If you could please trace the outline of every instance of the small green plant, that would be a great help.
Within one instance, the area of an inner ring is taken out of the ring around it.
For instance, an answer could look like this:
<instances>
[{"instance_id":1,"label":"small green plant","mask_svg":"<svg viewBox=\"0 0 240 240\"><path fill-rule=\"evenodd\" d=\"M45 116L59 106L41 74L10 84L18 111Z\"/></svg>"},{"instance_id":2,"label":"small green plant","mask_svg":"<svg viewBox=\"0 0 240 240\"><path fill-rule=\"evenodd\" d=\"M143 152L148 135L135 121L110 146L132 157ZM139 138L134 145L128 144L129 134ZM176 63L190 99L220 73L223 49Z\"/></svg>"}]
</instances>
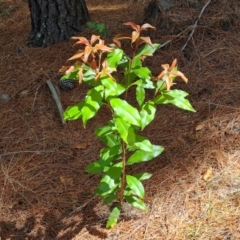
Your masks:
<instances>
[{"instance_id":1,"label":"small green plant","mask_svg":"<svg viewBox=\"0 0 240 240\"><path fill-rule=\"evenodd\" d=\"M9 16L10 16L11 12L13 9L12 5L10 5L7 7L3 6L3 2L4 1L0 0L0 16L4 17Z\"/></svg>"},{"instance_id":2,"label":"small green plant","mask_svg":"<svg viewBox=\"0 0 240 240\"><path fill-rule=\"evenodd\" d=\"M92 30L93 30L98 34L101 36L109 36L110 34L110 30L106 28L105 24L101 23L93 22L87 22L87 26Z\"/></svg>"},{"instance_id":3,"label":"small green plant","mask_svg":"<svg viewBox=\"0 0 240 240\"><path fill-rule=\"evenodd\" d=\"M80 83L84 82L91 87L88 91L84 100L73 106L68 107L64 114L65 120L75 120L81 118L85 128L89 119L93 118L101 107L107 107L112 115L112 119L105 125L99 127L95 130L95 134L104 142L106 146L100 150L99 159L93 162L87 166L86 171L92 174L103 174L99 186L95 189L95 193L103 199L103 204L112 204L113 208L108 219L106 227L111 228L117 223L121 210L124 201L141 210L148 210L144 202L145 191L142 182L150 178L151 174L146 172L133 174L128 173L128 167L134 164L146 162L151 160L161 154L164 149L162 146L153 144L145 137L138 133L145 129L154 119L157 105L162 104L172 104L179 108L193 112L195 111L187 99L186 100L187 93L181 90L171 88L174 84L175 78L179 76L187 83L187 78L177 68L175 59L171 65L165 64L161 65L163 69L158 76L154 77L148 67L144 66L144 59L152 55L158 48L160 44L153 44L149 37L142 37L141 32L149 28L155 28L149 24L145 24L140 26L132 22L129 22L124 24L130 26L133 30L132 34L120 34L115 36L113 40L114 44L108 45L98 36L92 35L90 41L83 37L72 37L78 41L74 44L86 46L82 49L79 49L76 54L69 59L71 61L77 61L71 66L63 66L59 71L65 73L61 80L68 79L74 79ZM121 41L127 39L131 40L132 56L128 56L121 47ZM134 88L136 95L136 104L131 104L128 100L128 92L130 88ZM149 90L153 91L151 99L146 99L145 94Z\"/></svg>"}]
</instances>

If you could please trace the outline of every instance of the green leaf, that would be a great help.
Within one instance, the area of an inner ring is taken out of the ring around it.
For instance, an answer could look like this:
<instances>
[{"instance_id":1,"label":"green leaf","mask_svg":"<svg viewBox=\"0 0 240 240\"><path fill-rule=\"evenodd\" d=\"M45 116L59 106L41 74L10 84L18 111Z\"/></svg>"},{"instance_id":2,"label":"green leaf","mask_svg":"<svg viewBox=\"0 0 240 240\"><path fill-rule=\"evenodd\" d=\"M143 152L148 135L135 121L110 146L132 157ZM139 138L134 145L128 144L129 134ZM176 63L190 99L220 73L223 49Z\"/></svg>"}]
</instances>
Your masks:
<instances>
[{"instance_id":1,"label":"green leaf","mask_svg":"<svg viewBox=\"0 0 240 240\"><path fill-rule=\"evenodd\" d=\"M64 74L61 78L60 80L70 79L72 80L76 80L76 82L79 78L78 77L78 72L81 66L82 65L80 65L76 63L74 65L74 70L71 72L67 74Z\"/></svg>"},{"instance_id":2,"label":"green leaf","mask_svg":"<svg viewBox=\"0 0 240 240\"><path fill-rule=\"evenodd\" d=\"M134 174L132 175L140 181L147 180L151 178L152 174L148 173L137 173L139 174Z\"/></svg>"},{"instance_id":3,"label":"green leaf","mask_svg":"<svg viewBox=\"0 0 240 240\"><path fill-rule=\"evenodd\" d=\"M120 144L120 139L118 135L116 130L113 129L114 125L114 124L111 120L107 125L100 127L95 130L95 134L110 148Z\"/></svg>"},{"instance_id":4,"label":"green leaf","mask_svg":"<svg viewBox=\"0 0 240 240\"><path fill-rule=\"evenodd\" d=\"M68 107L65 111L63 115L64 119L67 120L74 120L78 119L82 116L82 112L81 112L83 105L84 107L84 102L81 102L73 106Z\"/></svg>"},{"instance_id":5,"label":"green leaf","mask_svg":"<svg viewBox=\"0 0 240 240\"><path fill-rule=\"evenodd\" d=\"M153 101L149 101L145 103L142 108L140 112L141 120L141 129L143 130L146 126L150 124L155 117L156 109L156 108Z\"/></svg>"},{"instance_id":6,"label":"green leaf","mask_svg":"<svg viewBox=\"0 0 240 240\"><path fill-rule=\"evenodd\" d=\"M100 158L99 162L103 162L104 167L106 165L105 162L111 162L115 160L118 160L119 157L122 152L122 147L120 143L114 146L109 148L105 148L101 149L100 154Z\"/></svg>"},{"instance_id":7,"label":"green leaf","mask_svg":"<svg viewBox=\"0 0 240 240\"><path fill-rule=\"evenodd\" d=\"M110 194L117 188L119 184L121 179L122 167L122 162L120 162L110 167L109 169L103 177L100 182L99 186L95 189L95 193L102 197L105 197Z\"/></svg>"},{"instance_id":8,"label":"green leaf","mask_svg":"<svg viewBox=\"0 0 240 240\"><path fill-rule=\"evenodd\" d=\"M143 198L145 194L145 192L144 188L142 184L138 179L133 176L129 175L126 175L126 180L127 184L131 190L132 190L133 194L139 196L141 198Z\"/></svg>"},{"instance_id":9,"label":"green leaf","mask_svg":"<svg viewBox=\"0 0 240 240\"><path fill-rule=\"evenodd\" d=\"M100 85L100 86L94 88L88 91L85 101L84 105L81 110L82 114L82 118L84 126L85 127L88 120L95 116L102 104L103 92L103 86Z\"/></svg>"},{"instance_id":10,"label":"green leaf","mask_svg":"<svg viewBox=\"0 0 240 240\"><path fill-rule=\"evenodd\" d=\"M145 90L143 86L142 85L138 85L136 89L136 98L139 105L140 106L142 105L145 99Z\"/></svg>"},{"instance_id":11,"label":"green leaf","mask_svg":"<svg viewBox=\"0 0 240 240\"><path fill-rule=\"evenodd\" d=\"M119 63L123 56L123 50L118 48L115 48L113 51L107 54L107 66L112 68L116 68L119 64Z\"/></svg>"},{"instance_id":12,"label":"green leaf","mask_svg":"<svg viewBox=\"0 0 240 240\"><path fill-rule=\"evenodd\" d=\"M136 68L141 68L142 66L142 62L140 58L138 57L134 57L132 60L131 68L133 69Z\"/></svg>"},{"instance_id":13,"label":"green leaf","mask_svg":"<svg viewBox=\"0 0 240 240\"><path fill-rule=\"evenodd\" d=\"M131 164L142 162L149 161L156 157L162 153L164 149L162 146L155 145L151 145L153 146L153 150L152 152L148 152L143 150L138 150L133 153L129 158L127 162L127 165L133 165Z\"/></svg>"},{"instance_id":14,"label":"green leaf","mask_svg":"<svg viewBox=\"0 0 240 240\"><path fill-rule=\"evenodd\" d=\"M154 99L155 104L172 104L179 108L190 111L195 112L194 108L192 106L188 100L184 98L189 94L184 91L175 89L176 90L164 91L160 94Z\"/></svg>"},{"instance_id":15,"label":"green leaf","mask_svg":"<svg viewBox=\"0 0 240 240\"><path fill-rule=\"evenodd\" d=\"M121 207L119 203L118 205L114 207L109 216L108 219L106 226L107 229L109 229L113 228L116 224L119 218L121 210Z\"/></svg>"},{"instance_id":16,"label":"green leaf","mask_svg":"<svg viewBox=\"0 0 240 240\"><path fill-rule=\"evenodd\" d=\"M133 107L124 100L116 98L112 98L111 100L110 98L110 104L114 111L116 115L120 117L125 121L133 125L140 126L141 126L141 120L140 115L137 109Z\"/></svg>"},{"instance_id":17,"label":"green leaf","mask_svg":"<svg viewBox=\"0 0 240 240\"><path fill-rule=\"evenodd\" d=\"M94 162L90 164L86 167L86 171L89 173L95 174L100 173L104 172L103 171L103 166L101 166L99 162Z\"/></svg>"},{"instance_id":18,"label":"green leaf","mask_svg":"<svg viewBox=\"0 0 240 240\"><path fill-rule=\"evenodd\" d=\"M100 154L100 159L97 161L92 163L87 166L86 171L89 173L95 174L98 173L107 172L112 165L113 165L113 161L118 160L120 157L121 152L122 154L122 147L119 142L119 144L109 148L105 148L101 149Z\"/></svg>"},{"instance_id":19,"label":"green leaf","mask_svg":"<svg viewBox=\"0 0 240 240\"><path fill-rule=\"evenodd\" d=\"M96 76L96 72L91 69L90 67L85 65L85 66L87 70L84 72L83 77L83 82L87 83L89 85L94 87L99 85L100 84L99 81L95 81L94 79Z\"/></svg>"},{"instance_id":20,"label":"green leaf","mask_svg":"<svg viewBox=\"0 0 240 240\"><path fill-rule=\"evenodd\" d=\"M97 24L97 29L101 34L105 28L105 24L101 23Z\"/></svg>"},{"instance_id":21,"label":"green leaf","mask_svg":"<svg viewBox=\"0 0 240 240\"><path fill-rule=\"evenodd\" d=\"M135 140L135 132L133 127L128 123L121 118L117 117L115 120L116 127L118 132L123 140L123 141L129 145L130 145L134 144Z\"/></svg>"},{"instance_id":22,"label":"green leaf","mask_svg":"<svg viewBox=\"0 0 240 240\"><path fill-rule=\"evenodd\" d=\"M161 44L153 44L153 47L148 44L145 45L139 49L136 55L134 56L137 58L141 58L143 56L150 56L157 50L160 45Z\"/></svg>"},{"instance_id":23,"label":"green leaf","mask_svg":"<svg viewBox=\"0 0 240 240\"><path fill-rule=\"evenodd\" d=\"M151 77L151 71L146 67L140 67L142 68L137 68L132 70L134 73L135 74L140 78L143 79L150 79Z\"/></svg>"},{"instance_id":24,"label":"green leaf","mask_svg":"<svg viewBox=\"0 0 240 240\"><path fill-rule=\"evenodd\" d=\"M106 77L100 81L102 82L102 83L105 88L104 93L105 91L105 99L106 99L110 96L118 96L122 94L126 89L124 86L118 83L114 82L111 78L107 77Z\"/></svg>"},{"instance_id":25,"label":"green leaf","mask_svg":"<svg viewBox=\"0 0 240 240\"><path fill-rule=\"evenodd\" d=\"M117 194L114 192L110 194L104 199L104 200L103 204L106 205L111 203L117 198Z\"/></svg>"},{"instance_id":26,"label":"green leaf","mask_svg":"<svg viewBox=\"0 0 240 240\"><path fill-rule=\"evenodd\" d=\"M96 23L94 22L88 22L86 23L87 25L90 29L94 29L96 27Z\"/></svg>"},{"instance_id":27,"label":"green leaf","mask_svg":"<svg viewBox=\"0 0 240 240\"><path fill-rule=\"evenodd\" d=\"M136 145L137 149L143 150L148 152L152 152L153 150L153 146L149 140L144 137L140 136L141 135L136 135L136 139L134 145L135 147Z\"/></svg>"},{"instance_id":28,"label":"green leaf","mask_svg":"<svg viewBox=\"0 0 240 240\"><path fill-rule=\"evenodd\" d=\"M141 210L147 210L147 208L143 201L137 198L138 197L130 196L125 196L125 198L127 201L129 203L136 208L140 209Z\"/></svg>"}]
</instances>

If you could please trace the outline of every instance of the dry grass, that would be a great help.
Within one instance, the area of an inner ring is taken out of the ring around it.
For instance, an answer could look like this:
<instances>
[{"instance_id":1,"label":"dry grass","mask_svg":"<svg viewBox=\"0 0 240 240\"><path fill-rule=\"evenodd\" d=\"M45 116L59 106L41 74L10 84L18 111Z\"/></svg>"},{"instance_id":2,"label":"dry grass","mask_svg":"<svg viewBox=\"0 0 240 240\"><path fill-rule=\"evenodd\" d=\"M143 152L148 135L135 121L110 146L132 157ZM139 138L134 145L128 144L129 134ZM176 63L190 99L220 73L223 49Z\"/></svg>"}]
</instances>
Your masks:
<instances>
[{"instance_id":1,"label":"dry grass","mask_svg":"<svg viewBox=\"0 0 240 240\"><path fill-rule=\"evenodd\" d=\"M88 125L88 129L83 129L80 122L70 122L66 126L62 126L58 111L45 82L49 78L57 86L59 79L58 70L75 51L72 47L72 42L63 43L43 49L32 49L24 46L30 30L29 12L26 2L18 0L3 0L4 6L13 6L9 16L1 16L0 27L1 34L0 39L0 125L0 239L118 239L156 239L171 240L194 239L215 240L240 239L240 96L240 70L239 66L240 54L240 19L239 4L237 0L222 1L212 1L203 14L200 24L184 52L180 50L187 40L189 32L177 37L171 32L172 26L167 17L166 28L151 34L153 41L163 43L170 39L173 41L157 52L156 57L146 60L155 75L159 70L160 65L177 58L181 71L185 73L190 80L188 85L179 83L178 87L187 91L197 113L188 113L169 106L159 107L155 122L143 132L154 142L164 146L166 150L160 157L146 164L135 165L129 170L135 172L145 171L153 173L153 177L145 182L146 200L150 210L146 213L135 210L126 205L118 225L113 229L108 231L103 228L110 209L101 206L101 202L91 193L98 183L99 176L91 176L84 171L87 164L97 159L101 144L92 132L96 127L105 123L109 117L109 113L104 108ZM122 22L133 21L142 24L143 14L143 2L99 1L86 0L92 21L104 22L113 35L129 30L122 26ZM193 23L201 10L189 7L189 1L176 1L176 10L172 12L174 22L181 31L188 27L183 20L190 19ZM64 108L82 99L87 88L82 85L71 92L61 92L61 100ZM221 24L227 18L231 19L230 29L224 30ZM86 148L78 149L72 148L75 143L89 143ZM87 37L91 36L91 31L87 29L81 34ZM2 98L3 94L9 94L8 102ZM198 1L203 4L207 1Z\"/></svg>"}]
</instances>

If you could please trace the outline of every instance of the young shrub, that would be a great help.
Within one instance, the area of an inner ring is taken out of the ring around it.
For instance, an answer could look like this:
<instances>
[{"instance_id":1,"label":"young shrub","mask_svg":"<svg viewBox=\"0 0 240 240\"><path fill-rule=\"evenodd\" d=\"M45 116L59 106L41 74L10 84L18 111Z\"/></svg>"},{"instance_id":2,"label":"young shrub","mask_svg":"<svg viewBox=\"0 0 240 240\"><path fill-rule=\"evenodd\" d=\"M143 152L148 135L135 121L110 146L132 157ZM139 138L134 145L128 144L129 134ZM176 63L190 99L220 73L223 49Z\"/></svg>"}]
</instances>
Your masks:
<instances>
[{"instance_id":1,"label":"young shrub","mask_svg":"<svg viewBox=\"0 0 240 240\"><path fill-rule=\"evenodd\" d=\"M100 36L92 35L90 41L83 37L72 37L76 41L75 45L83 45L84 49L79 49L76 54L68 60L76 62L71 66L63 66L59 71L66 73L60 80L69 79L74 79L80 83L86 83L91 87L83 101L73 106L68 107L64 114L65 120L75 120L81 118L85 128L87 121L95 116L100 108L104 105L107 105L112 115L112 119L105 125L97 128L94 133L107 145L100 152L98 160L88 165L86 171L92 174L101 174L102 178L98 186L94 192L103 199L103 204L115 204L108 219L106 227L111 228L116 224L121 212L122 205L124 201L141 210L148 210L144 202L145 191L142 182L150 178L151 174L146 172L133 174L126 173L127 166L152 160L163 152L163 147L152 143L145 137L139 134L148 125L154 120L157 105L162 104L172 104L179 108L194 112L194 110L190 103L186 98L188 94L181 90L171 89L177 76L187 83L188 79L178 70L175 59L171 65L165 64L161 65L163 69L157 77L152 76L151 70L145 66L143 60L147 57L152 56L160 45L152 43L150 38L141 36L141 32L154 27L147 23L141 26L137 25L133 22L129 22L124 25L129 26L133 29L132 34L119 34L113 38L114 44L106 45ZM129 39L132 49L132 56L128 56L121 47L121 40ZM134 88L137 102L137 106L131 105L128 101L128 92L130 88ZM145 92L151 89L155 91L151 99L146 99ZM119 71L123 72L122 78L118 79L116 75Z\"/></svg>"},{"instance_id":2,"label":"young shrub","mask_svg":"<svg viewBox=\"0 0 240 240\"><path fill-rule=\"evenodd\" d=\"M110 30L107 28L106 27L104 23L91 22L87 22L87 26L92 30L99 34L101 36L109 36L110 34Z\"/></svg>"}]
</instances>

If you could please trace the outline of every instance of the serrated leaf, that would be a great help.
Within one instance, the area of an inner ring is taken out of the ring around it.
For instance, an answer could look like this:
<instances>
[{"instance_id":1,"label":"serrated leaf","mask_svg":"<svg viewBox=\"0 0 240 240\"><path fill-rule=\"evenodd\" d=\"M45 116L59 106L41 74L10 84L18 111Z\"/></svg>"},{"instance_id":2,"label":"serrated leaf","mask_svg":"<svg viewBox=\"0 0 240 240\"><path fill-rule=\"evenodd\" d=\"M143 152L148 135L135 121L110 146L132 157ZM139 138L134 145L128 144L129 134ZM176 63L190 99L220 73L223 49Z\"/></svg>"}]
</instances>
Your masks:
<instances>
[{"instance_id":1,"label":"serrated leaf","mask_svg":"<svg viewBox=\"0 0 240 240\"><path fill-rule=\"evenodd\" d=\"M164 91L160 94L154 99L155 104L172 104L179 108L190 111L195 112L194 108L193 108L188 99L185 99L185 97L189 94L181 90L178 90L174 89L176 90Z\"/></svg>"},{"instance_id":2,"label":"serrated leaf","mask_svg":"<svg viewBox=\"0 0 240 240\"><path fill-rule=\"evenodd\" d=\"M153 150L152 152L148 152L143 150L138 150L133 153L129 158L127 161L127 165L133 165L131 164L142 162L149 161L156 157L162 153L164 149L162 146L155 145L151 145L153 146Z\"/></svg>"},{"instance_id":3,"label":"serrated leaf","mask_svg":"<svg viewBox=\"0 0 240 240\"><path fill-rule=\"evenodd\" d=\"M112 98L111 100L110 98L110 104L114 111L116 115L120 117L125 121L133 125L140 126L141 126L141 120L140 115L137 109L133 107L128 103L124 100L116 98Z\"/></svg>"},{"instance_id":4,"label":"serrated leaf","mask_svg":"<svg viewBox=\"0 0 240 240\"><path fill-rule=\"evenodd\" d=\"M136 88L136 98L139 105L140 106L142 105L145 99L145 90L143 86L142 85L138 85Z\"/></svg>"},{"instance_id":5,"label":"serrated leaf","mask_svg":"<svg viewBox=\"0 0 240 240\"><path fill-rule=\"evenodd\" d=\"M78 119L82 116L82 112L81 112L83 105L84 107L84 102L81 102L73 106L68 107L65 111L63 115L64 119L67 120L74 120Z\"/></svg>"},{"instance_id":6,"label":"serrated leaf","mask_svg":"<svg viewBox=\"0 0 240 240\"><path fill-rule=\"evenodd\" d=\"M118 132L123 140L123 141L129 145L130 145L134 144L135 140L135 132L133 127L128 123L121 118L117 117L115 120L116 128Z\"/></svg>"},{"instance_id":7,"label":"serrated leaf","mask_svg":"<svg viewBox=\"0 0 240 240\"><path fill-rule=\"evenodd\" d=\"M135 146L139 149L142 150L149 152L152 152L153 150L153 146L149 140L144 137L140 136L141 135L136 135L136 137L134 145Z\"/></svg>"},{"instance_id":8,"label":"serrated leaf","mask_svg":"<svg viewBox=\"0 0 240 240\"><path fill-rule=\"evenodd\" d=\"M147 173L140 173L136 174L133 174L134 177L141 181L150 179L152 175L153 174Z\"/></svg>"},{"instance_id":9,"label":"serrated leaf","mask_svg":"<svg viewBox=\"0 0 240 240\"><path fill-rule=\"evenodd\" d=\"M116 224L119 218L121 210L121 207L118 203L118 205L114 207L109 216L108 219L106 226L107 229L109 229L113 228Z\"/></svg>"},{"instance_id":10,"label":"serrated leaf","mask_svg":"<svg viewBox=\"0 0 240 240\"><path fill-rule=\"evenodd\" d=\"M150 124L155 117L156 109L156 108L153 101L149 101L145 103L142 107L141 112L140 110L141 122L141 129L143 130L146 126Z\"/></svg>"},{"instance_id":11,"label":"serrated leaf","mask_svg":"<svg viewBox=\"0 0 240 240\"><path fill-rule=\"evenodd\" d=\"M127 201L129 203L136 208L140 209L141 210L147 210L147 208L143 201L133 196L125 196L125 198Z\"/></svg>"},{"instance_id":12,"label":"serrated leaf","mask_svg":"<svg viewBox=\"0 0 240 240\"><path fill-rule=\"evenodd\" d=\"M126 175L126 179L127 185L132 191L134 194L135 195L140 196L138 197L143 198L145 194L145 192L144 188L142 184L138 179L133 176L129 175Z\"/></svg>"},{"instance_id":13,"label":"serrated leaf","mask_svg":"<svg viewBox=\"0 0 240 240\"><path fill-rule=\"evenodd\" d=\"M151 71L146 67L140 67L142 68L137 68L132 70L136 76L137 75L139 78L144 79L150 79L151 77Z\"/></svg>"}]
</instances>

